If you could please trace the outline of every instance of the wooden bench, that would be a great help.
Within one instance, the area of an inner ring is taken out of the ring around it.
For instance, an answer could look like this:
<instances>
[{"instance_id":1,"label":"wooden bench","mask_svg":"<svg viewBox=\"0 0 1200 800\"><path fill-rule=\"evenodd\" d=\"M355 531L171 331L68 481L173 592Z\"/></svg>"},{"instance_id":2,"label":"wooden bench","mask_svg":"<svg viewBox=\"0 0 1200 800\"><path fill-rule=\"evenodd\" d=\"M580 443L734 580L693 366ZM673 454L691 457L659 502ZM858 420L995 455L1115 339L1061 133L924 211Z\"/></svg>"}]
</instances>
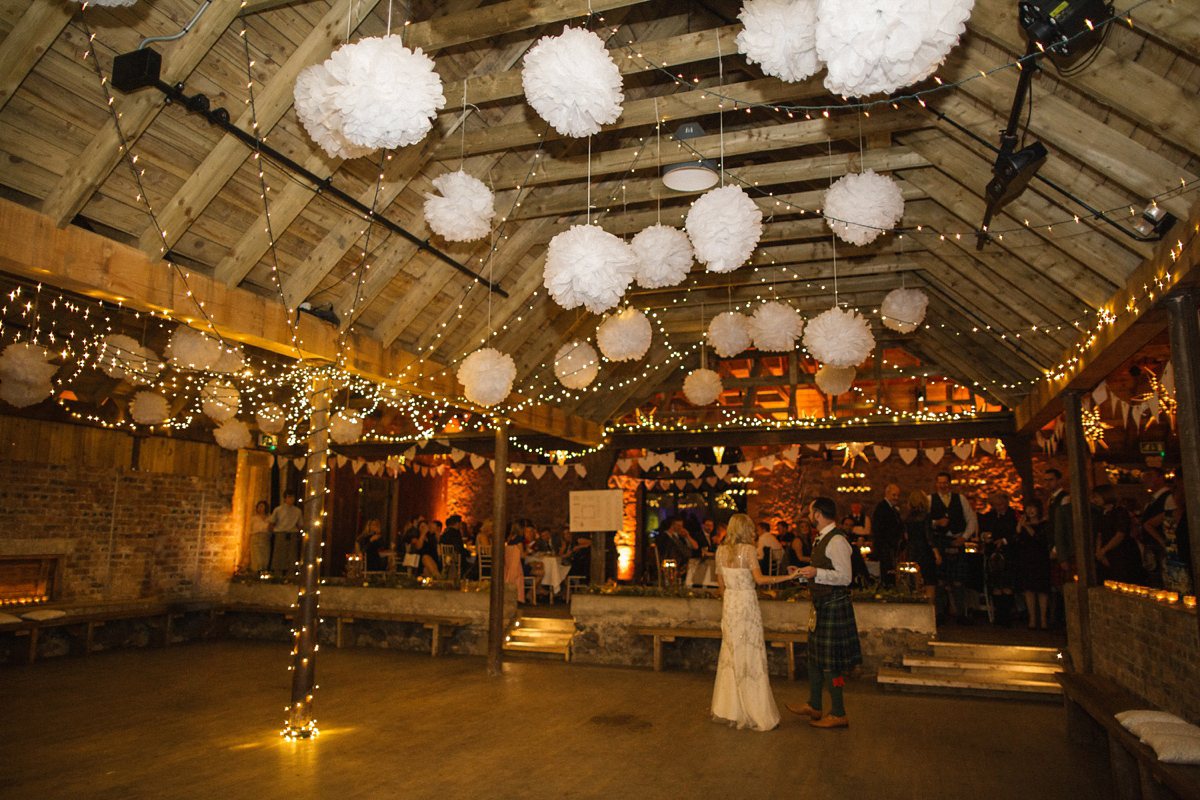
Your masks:
<instances>
[{"instance_id":1,"label":"wooden bench","mask_svg":"<svg viewBox=\"0 0 1200 800\"><path fill-rule=\"evenodd\" d=\"M1120 800L1167 800L1171 798L1184 798L1200 800L1200 766L1162 763L1158 760L1153 750L1124 728L1114 716L1119 712L1137 709L1154 709L1153 705L1106 677L1090 674L1064 672L1056 676L1064 691L1068 736L1075 744L1107 743L1111 766L1114 797Z\"/></svg>"},{"instance_id":2,"label":"wooden bench","mask_svg":"<svg viewBox=\"0 0 1200 800\"><path fill-rule=\"evenodd\" d=\"M722 631L718 628L682 627L657 627L633 626L628 629L633 635L653 636L653 667L655 671L662 671L662 642L673 642L677 638L701 638L718 639L722 638ZM774 647L782 647L786 649L787 680L794 680L796 671L795 647L797 643L806 643L808 636L806 631L797 632L785 631L764 631L764 640Z\"/></svg>"},{"instance_id":3,"label":"wooden bench","mask_svg":"<svg viewBox=\"0 0 1200 800\"><path fill-rule=\"evenodd\" d=\"M94 630L110 621L145 618L163 618L163 647L171 643L173 620L189 611L210 610L215 606L211 603L191 603L187 604L149 604L134 608L92 611L85 608L67 609L64 616L45 620L28 620L0 625L0 632L14 632L18 635L30 635L29 663L36 660L40 632L44 629L77 625L86 626L84 652L89 655L94 647Z\"/></svg>"},{"instance_id":4,"label":"wooden bench","mask_svg":"<svg viewBox=\"0 0 1200 800\"><path fill-rule=\"evenodd\" d=\"M332 618L336 623L335 646L341 648L345 642L345 626L359 619L390 621L420 624L432 632L431 656L438 656L444 653L444 641L459 628L469 625L471 620L466 618L410 613L395 613L379 611L323 608L318 607L317 615L320 620ZM283 614L285 619L293 619L297 609L289 607L237 603L223 605L218 613L237 612Z\"/></svg>"}]
</instances>

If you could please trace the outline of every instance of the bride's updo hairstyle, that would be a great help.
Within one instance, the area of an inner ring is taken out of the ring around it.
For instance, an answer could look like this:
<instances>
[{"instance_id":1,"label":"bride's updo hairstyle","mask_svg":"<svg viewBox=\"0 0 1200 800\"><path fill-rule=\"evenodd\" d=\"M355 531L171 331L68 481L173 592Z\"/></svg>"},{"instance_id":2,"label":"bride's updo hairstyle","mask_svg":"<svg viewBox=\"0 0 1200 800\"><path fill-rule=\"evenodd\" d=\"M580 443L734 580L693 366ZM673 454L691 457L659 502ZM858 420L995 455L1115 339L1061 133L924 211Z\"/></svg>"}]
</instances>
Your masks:
<instances>
[{"instance_id":1,"label":"bride's updo hairstyle","mask_svg":"<svg viewBox=\"0 0 1200 800\"><path fill-rule=\"evenodd\" d=\"M745 514L735 514L730 519L727 525L726 535L722 543L724 545L734 546L738 544L753 544L755 540L755 525L749 516Z\"/></svg>"}]
</instances>

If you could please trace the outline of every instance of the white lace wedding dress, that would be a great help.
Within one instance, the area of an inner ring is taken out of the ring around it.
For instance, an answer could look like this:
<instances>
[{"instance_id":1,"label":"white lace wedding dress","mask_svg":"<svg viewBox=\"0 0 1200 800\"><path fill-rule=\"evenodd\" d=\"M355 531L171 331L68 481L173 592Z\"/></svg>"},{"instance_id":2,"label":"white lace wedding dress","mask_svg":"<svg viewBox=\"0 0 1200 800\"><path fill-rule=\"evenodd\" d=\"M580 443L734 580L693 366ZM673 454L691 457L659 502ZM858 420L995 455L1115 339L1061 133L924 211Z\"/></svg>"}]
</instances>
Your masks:
<instances>
[{"instance_id":1,"label":"white lace wedding dress","mask_svg":"<svg viewBox=\"0 0 1200 800\"><path fill-rule=\"evenodd\" d=\"M722 617L722 639L711 710L714 718L734 725L738 728L748 727L757 730L771 730L779 723L780 715L769 684L762 620L751 568L757 564L757 553L753 545L741 544L733 548L724 546L718 549L716 560L724 585Z\"/></svg>"}]
</instances>

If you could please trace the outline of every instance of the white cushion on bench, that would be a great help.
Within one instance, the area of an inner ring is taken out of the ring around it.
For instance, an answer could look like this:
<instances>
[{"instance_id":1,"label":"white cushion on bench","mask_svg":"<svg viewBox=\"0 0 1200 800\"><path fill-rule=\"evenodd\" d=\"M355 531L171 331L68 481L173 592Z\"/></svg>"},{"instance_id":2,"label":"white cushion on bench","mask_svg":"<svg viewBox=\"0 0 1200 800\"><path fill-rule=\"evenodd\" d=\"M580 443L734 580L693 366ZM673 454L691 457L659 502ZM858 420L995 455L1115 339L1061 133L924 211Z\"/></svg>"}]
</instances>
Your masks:
<instances>
[{"instance_id":1,"label":"white cushion on bench","mask_svg":"<svg viewBox=\"0 0 1200 800\"><path fill-rule=\"evenodd\" d=\"M23 620L19 617L5 613L0 613L0 624L7 624L18 623Z\"/></svg>"},{"instance_id":2,"label":"white cushion on bench","mask_svg":"<svg viewBox=\"0 0 1200 800\"><path fill-rule=\"evenodd\" d=\"M1195 726L1180 719L1175 721L1148 721L1129 727L1129 731L1140 738L1142 742L1147 743L1150 737L1160 734L1200 737L1200 728Z\"/></svg>"},{"instance_id":3,"label":"white cushion on bench","mask_svg":"<svg viewBox=\"0 0 1200 800\"><path fill-rule=\"evenodd\" d=\"M39 609L22 614L23 619L34 621L45 621L60 618L66 616L66 612L61 610L49 609Z\"/></svg>"},{"instance_id":4,"label":"white cushion on bench","mask_svg":"<svg viewBox=\"0 0 1200 800\"><path fill-rule=\"evenodd\" d=\"M1114 716L1122 726L1133 733L1133 726L1148 722L1162 722L1187 723L1182 718L1168 712L1153 710L1131 710L1118 713Z\"/></svg>"},{"instance_id":5,"label":"white cushion on bench","mask_svg":"<svg viewBox=\"0 0 1200 800\"><path fill-rule=\"evenodd\" d=\"M1193 733L1191 735L1162 732L1156 732L1146 737L1143 741L1154 750L1159 760L1166 763L1189 764L1200 764L1200 735Z\"/></svg>"}]
</instances>

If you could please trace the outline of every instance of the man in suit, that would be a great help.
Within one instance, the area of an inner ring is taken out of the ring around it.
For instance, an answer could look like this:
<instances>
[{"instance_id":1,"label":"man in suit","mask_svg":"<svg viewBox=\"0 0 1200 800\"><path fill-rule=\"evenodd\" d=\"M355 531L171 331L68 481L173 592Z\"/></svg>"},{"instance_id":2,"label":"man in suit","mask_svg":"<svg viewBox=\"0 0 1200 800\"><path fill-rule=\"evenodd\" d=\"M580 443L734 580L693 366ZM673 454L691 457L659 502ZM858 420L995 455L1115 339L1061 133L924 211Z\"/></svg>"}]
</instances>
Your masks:
<instances>
[{"instance_id":1,"label":"man in suit","mask_svg":"<svg viewBox=\"0 0 1200 800\"><path fill-rule=\"evenodd\" d=\"M438 539L439 545L450 545L458 555L460 575L466 573L470 555L466 548L462 531L462 518L458 515L452 515L447 518L445 527ZM442 565L444 570L446 565Z\"/></svg>"},{"instance_id":2,"label":"man in suit","mask_svg":"<svg viewBox=\"0 0 1200 800\"><path fill-rule=\"evenodd\" d=\"M900 487L895 484L888 484L885 489L884 499L877 504L872 515L872 551L879 563L881 585L890 587L895 585L896 579L895 569L896 555L902 545L905 535L905 524L899 507L900 497Z\"/></svg>"},{"instance_id":3,"label":"man in suit","mask_svg":"<svg viewBox=\"0 0 1200 800\"><path fill-rule=\"evenodd\" d=\"M943 563L939 571L939 578L951 604L948 613L952 620L966 624L970 622L965 609L965 582L969 576L970 564L964 549L967 542L976 540L978 527L976 515L969 501L961 494L951 491L951 478L948 472L940 472L937 476L936 491L930 498L930 518L936 542L943 556Z\"/></svg>"},{"instance_id":4,"label":"man in suit","mask_svg":"<svg viewBox=\"0 0 1200 800\"><path fill-rule=\"evenodd\" d=\"M670 560L675 562L678 578L682 580L687 574L689 562L700 554L696 543L686 531L681 516L672 518L665 532L660 530L656 538L659 559L663 562Z\"/></svg>"}]
</instances>

